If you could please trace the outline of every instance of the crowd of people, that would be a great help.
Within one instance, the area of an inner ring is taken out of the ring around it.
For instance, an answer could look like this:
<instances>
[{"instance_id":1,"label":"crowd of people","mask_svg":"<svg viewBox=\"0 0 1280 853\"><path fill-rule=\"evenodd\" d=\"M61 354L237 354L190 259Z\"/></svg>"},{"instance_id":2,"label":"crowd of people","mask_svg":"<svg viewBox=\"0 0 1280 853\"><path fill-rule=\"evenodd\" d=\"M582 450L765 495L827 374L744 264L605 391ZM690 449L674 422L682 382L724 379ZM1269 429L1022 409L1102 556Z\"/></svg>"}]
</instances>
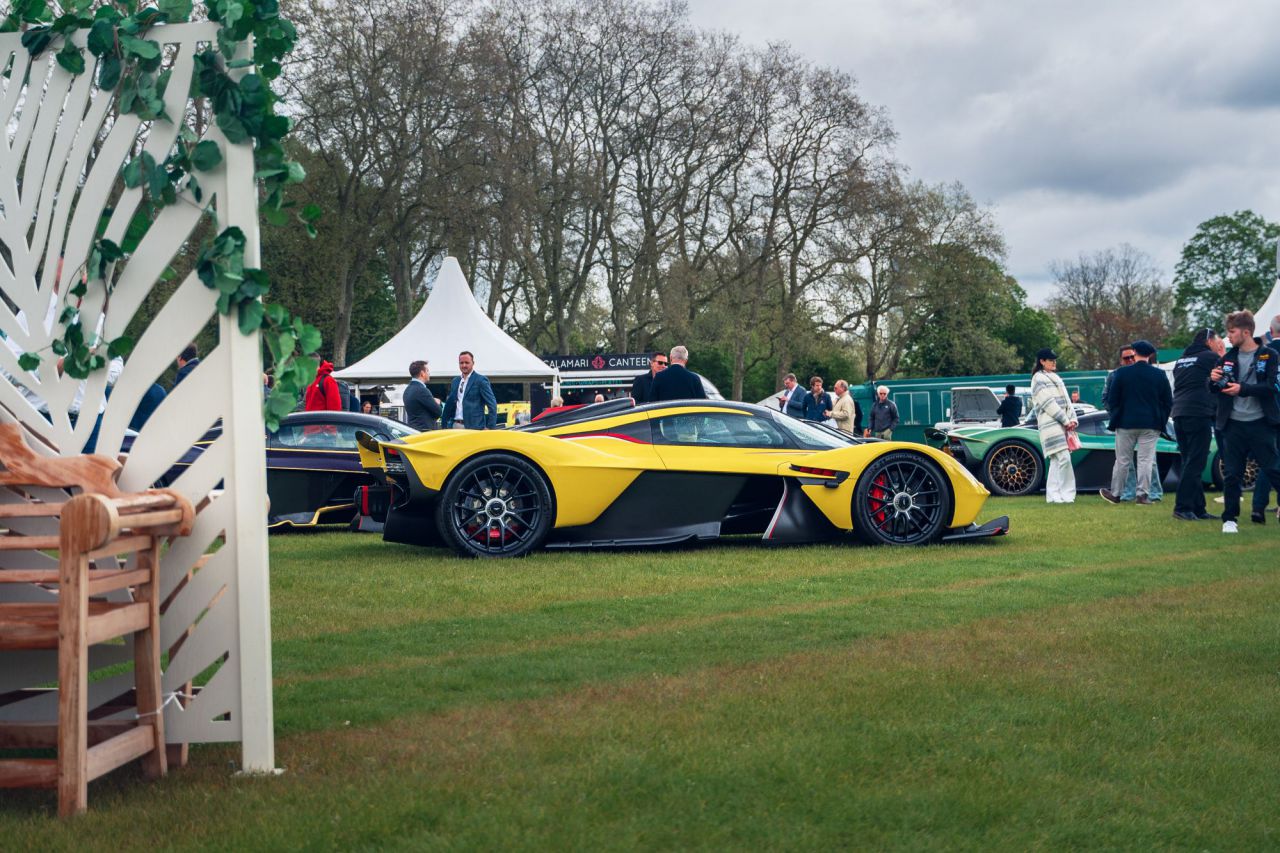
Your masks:
<instances>
[{"instance_id":1,"label":"crowd of people","mask_svg":"<svg viewBox=\"0 0 1280 853\"><path fill-rule=\"evenodd\" d=\"M1226 317L1225 336L1210 328L1199 329L1172 369L1172 386L1165 372L1155 366L1157 349L1144 339L1120 348L1118 367L1107 376L1102 399L1109 416L1108 429L1115 432L1115 460L1109 487L1100 492L1109 503L1153 504L1164 497L1155 444L1171 418L1182 464L1173 517L1186 522L1219 518L1207 511L1202 478L1212 437L1216 436L1224 464L1223 532L1237 533L1245 465L1252 458L1258 467L1250 520L1264 524L1270 489L1280 490L1280 420L1280 316L1274 317L1266 334L1256 338L1253 314L1242 310ZM1045 488L1048 503L1073 503L1077 493L1070 452L1079 448L1077 394L1068 391L1057 371L1057 354L1049 348L1038 351L1031 377L1031 406L1047 465ZM405 420L421 431L443 428L494 429L497 425L497 403L489 379L475 371L474 354L465 350L458 355L458 372L443 403L431 394L428 362L418 359L409 365L410 381L404 393ZM825 423L848 434L891 440L900 415L887 387L878 386L867 418L845 379L835 380L832 393L825 390L822 376L812 376L804 389L794 373L788 373L775 400L780 410L791 417ZM688 367L690 353L684 345L650 355L649 370L635 379L630 391L637 404L707 397L702 378ZM323 361L305 396L306 410L357 408L332 378L333 365ZM998 410L1002 425L1015 425L1021 416L1021 401L1010 384ZM194 344L179 357L175 387L199 362Z\"/></svg>"},{"instance_id":2,"label":"crowd of people","mask_svg":"<svg viewBox=\"0 0 1280 853\"><path fill-rule=\"evenodd\" d=\"M1280 495L1280 386L1277 382L1277 368L1280 364L1280 316L1274 317L1266 334L1257 337L1253 314L1242 310L1226 316L1225 337L1212 328L1201 328L1172 367L1172 388L1165 372L1155 366L1156 347L1142 339L1120 349L1118 366L1108 377L1102 397L1109 416L1108 429L1115 432L1115 456L1110 485L1099 493L1106 502L1150 505L1163 498L1155 443L1172 419L1182 467L1172 517L1184 521L1217 520L1207 509L1201 473L1207 464L1211 439L1216 436L1224 466L1222 532L1237 533L1244 474L1250 457L1258 466L1250 516L1252 523L1265 524L1270 490L1275 487ZM1038 353L1032 379L1032 403L1048 467L1045 498L1051 503L1072 503L1076 493L1069 452L1079 447L1077 413L1057 371L1056 353L1046 348Z\"/></svg>"}]
</instances>

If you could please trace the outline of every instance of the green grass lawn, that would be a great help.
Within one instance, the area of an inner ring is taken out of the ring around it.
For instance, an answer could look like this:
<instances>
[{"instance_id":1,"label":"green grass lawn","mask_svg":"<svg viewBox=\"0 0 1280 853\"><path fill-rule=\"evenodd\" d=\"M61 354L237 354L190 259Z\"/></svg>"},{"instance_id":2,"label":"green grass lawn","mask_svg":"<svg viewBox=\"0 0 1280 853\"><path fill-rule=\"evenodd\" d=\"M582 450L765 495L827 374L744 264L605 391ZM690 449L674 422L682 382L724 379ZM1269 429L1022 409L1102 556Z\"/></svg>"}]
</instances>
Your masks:
<instances>
[{"instance_id":1,"label":"green grass lawn","mask_svg":"<svg viewBox=\"0 0 1280 853\"><path fill-rule=\"evenodd\" d=\"M0 847L8 849L118 849L122 847L546 849L681 848L1115 848L1278 849L1280 841L1280 527L1247 525L1230 538L1215 523L1174 522L1169 501L1152 507L1112 507L1089 495L1072 507L1047 507L1041 499L992 499L983 518L1009 513L1013 532L1004 539L918 549L833 546L769 549L747 541L679 551L542 554L518 562L471 561L342 532L271 539L278 763L288 771L278 778L235 778L232 746L196 746L189 766L152 785L130 768L91 784L89 815L61 824L48 791L0 794Z\"/></svg>"}]
</instances>

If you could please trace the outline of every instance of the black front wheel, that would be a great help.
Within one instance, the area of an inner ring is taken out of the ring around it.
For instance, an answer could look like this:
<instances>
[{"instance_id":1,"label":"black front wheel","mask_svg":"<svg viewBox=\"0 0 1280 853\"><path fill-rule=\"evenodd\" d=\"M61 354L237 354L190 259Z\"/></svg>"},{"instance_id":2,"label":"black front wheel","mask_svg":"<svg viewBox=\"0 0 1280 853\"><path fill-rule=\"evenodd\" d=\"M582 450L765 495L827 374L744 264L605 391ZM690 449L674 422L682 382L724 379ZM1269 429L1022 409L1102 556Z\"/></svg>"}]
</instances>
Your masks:
<instances>
[{"instance_id":1,"label":"black front wheel","mask_svg":"<svg viewBox=\"0 0 1280 853\"><path fill-rule=\"evenodd\" d=\"M859 479L854 495L853 516L855 531L866 542L873 544L916 545L926 544L940 538L952 515L952 497L950 485L940 467L932 460L921 454L909 451L896 451L880 457L871 464Z\"/></svg>"},{"instance_id":2,"label":"black front wheel","mask_svg":"<svg viewBox=\"0 0 1280 853\"><path fill-rule=\"evenodd\" d=\"M459 555L477 557L521 557L540 547L547 537L553 523L554 509L550 488L542 474L526 460L514 455L495 453L478 456L465 462L450 476L443 489L436 510L436 521L442 537Z\"/></svg>"}]
</instances>

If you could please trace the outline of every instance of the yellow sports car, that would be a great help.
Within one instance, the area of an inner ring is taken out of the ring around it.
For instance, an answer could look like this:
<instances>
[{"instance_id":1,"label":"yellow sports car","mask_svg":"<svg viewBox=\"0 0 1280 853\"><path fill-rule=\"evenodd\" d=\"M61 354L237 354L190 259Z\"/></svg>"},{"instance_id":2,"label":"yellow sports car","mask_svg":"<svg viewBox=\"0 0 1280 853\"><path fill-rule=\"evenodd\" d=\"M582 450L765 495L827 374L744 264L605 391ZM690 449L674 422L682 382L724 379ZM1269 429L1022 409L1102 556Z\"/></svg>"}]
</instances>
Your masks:
<instances>
[{"instance_id":1,"label":"yellow sports car","mask_svg":"<svg viewBox=\"0 0 1280 853\"><path fill-rule=\"evenodd\" d=\"M435 431L388 441L358 434L362 466L387 487L384 538L390 541L448 545L464 556L519 557L541 547L607 547L674 544L740 534L760 536L769 543L804 543L837 539L851 530L866 542L910 545L1005 534L1007 516L980 526L974 522L989 493L959 462L932 447L899 442L861 441L759 406L723 401L680 401L637 406L627 397L560 413L514 430L486 431L457 430Z\"/></svg>"}]
</instances>

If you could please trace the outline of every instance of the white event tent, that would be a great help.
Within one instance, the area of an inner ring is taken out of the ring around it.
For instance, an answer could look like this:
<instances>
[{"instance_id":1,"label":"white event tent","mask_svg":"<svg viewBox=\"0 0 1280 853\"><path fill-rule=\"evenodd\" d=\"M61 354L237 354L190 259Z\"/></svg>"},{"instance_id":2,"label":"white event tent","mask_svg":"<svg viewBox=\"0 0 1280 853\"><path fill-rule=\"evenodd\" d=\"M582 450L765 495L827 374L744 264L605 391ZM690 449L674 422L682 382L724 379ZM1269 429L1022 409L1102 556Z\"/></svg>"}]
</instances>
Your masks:
<instances>
[{"instance_id":1,"label":"white event tent","mask_svg":"<svg viewBox=\"0 0 1280 853\"><path fill-rule=\"evenodd\" d=\"M413 360L422 359L428 361L432 382L449 380L458 375L457 355L466 349L475 356L475 371L495 382L558 382L558 372L523 347L496 325L484 312L476 300L456 259L449 257L444 260L433 288L424 306L407 325L372 353L359 361L334 373L336 378L366 386L402 384L409 380L408 367Z\"/></svg>"},{"instance_id":2,"label":"white event tent","mask_svg":"<svg viewBox=\"0 0 1280 853\"><path fill-rule=\"evenodd\" d=\"M1255 314L1255 334L1260 336L1266 332L1272 318L1280 314L1280 275L1278 275L1272 291L1262 306ZM1280 241L1277 241L1277 269L1280 270Z\"/></svg>"}]
</instances>

